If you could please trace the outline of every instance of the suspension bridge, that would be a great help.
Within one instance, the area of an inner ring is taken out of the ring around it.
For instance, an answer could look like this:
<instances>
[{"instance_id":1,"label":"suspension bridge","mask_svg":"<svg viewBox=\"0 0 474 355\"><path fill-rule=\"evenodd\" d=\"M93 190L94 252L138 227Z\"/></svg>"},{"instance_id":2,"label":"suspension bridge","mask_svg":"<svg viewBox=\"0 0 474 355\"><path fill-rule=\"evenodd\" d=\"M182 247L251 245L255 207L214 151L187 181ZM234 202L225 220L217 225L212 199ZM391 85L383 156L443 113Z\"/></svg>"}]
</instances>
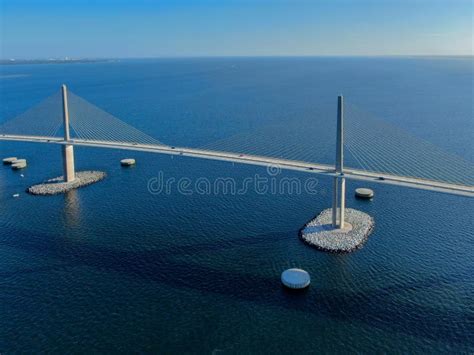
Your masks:
<instances>
[{"instance_id":1,"label":"suspension bridge","mask_svg":"<svg viewBox=\"0 0 474 355\"><path fill-rule=\"evenodd\" d=\"M345 179L360 180L465 196L474 197L474 171L473 164L457 156L447 153L430 143L415 137L393 125L361 113L357 108L350 106L346 111L342 95L338 97L337 114L336 146L333 150L336 156L335 165L316 161L311 154L321 148L317 146L317 136L313 137L312 147L301 146L302 136L309 127L304 126L294 130L290 127L271 132L240 134L197 148L183 147L167 145L106 112L71 92L63 85L61 90L19 116L0 124L0 140L30 142L62 145L64 176L67 182L75 180L74 155L74 146L129 150L215 160L263 166L275 165L283 169L326 175L333 178L333 226L342 228L344 224L345 194ZM352 164L346 166L346 156Z\"/></svg>"}]
</instances>

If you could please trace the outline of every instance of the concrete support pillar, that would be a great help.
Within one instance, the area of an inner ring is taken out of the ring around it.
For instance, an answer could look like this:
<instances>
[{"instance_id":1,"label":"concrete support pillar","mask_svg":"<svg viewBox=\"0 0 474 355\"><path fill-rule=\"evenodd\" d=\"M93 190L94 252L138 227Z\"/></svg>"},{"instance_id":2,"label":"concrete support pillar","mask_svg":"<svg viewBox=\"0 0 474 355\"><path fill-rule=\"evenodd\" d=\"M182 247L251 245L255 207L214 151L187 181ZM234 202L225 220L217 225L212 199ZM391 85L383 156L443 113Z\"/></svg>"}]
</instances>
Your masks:
<instances>
[{"instance_id":1,"label":"concrete support pillar","mask_svg":"<svg viewBox=\"0 0 474 355\"><path fill-rule=\"evenodd\" d=\"M335 176L333 179L333 189L332 212L332 226L335 228L344 228L345 224L345 177Z\"/></svg>"},{"instance_id":2,"label":"concrete support pillar","mask_svg":"<svg viewBox=\"0 0 474 355\"><path fill-rule=\"evenodd\" d=\"M338 178L335 176L333 179L333 191L332 210L332 226L337 229L338 223L337 225L338 211L338 187L339 183L338 182Z\"/></svg>"},{"instance_id":3,"label":"concrete support pillar","mask_svg":"<svg viewBox=\"0 0 474 355\"><path fill-rule=\"evenodd\" d=\"M66 182L72 182L75 178L74 155L74 150L73 145L69 144L64 144L62 153L63 159L63 170L64 178ZM70 139L69 118L68 106L67 93L67 89L65 85L62 85L63 112L64 136L64 141L69 143Z\"/></svg>"},{"instance_id":4,"label":"concrete support pillar","mask_svg":"<svg viewBox=\"0 0 474 355\"><path fill-rule=\"evenodd\" d=\"M341 183L340 202L339 221L339 227L340 229L344 228L345 224L345 177L341 178Z\"/></svg>"},{"instance_id":5,"label":"concrete support pillar","mask_svg":"<svg viewBox=\"0 0 474 355\"><path fill-rule=\"evenodd\" d=\"M67 144L62 146L63 150L62 152L63 158L63 168L64 178L66 182L70 182L74 180L75 178L74 156L74 154L73 145Z\"/></svg>"},{"instance_id":6,"label":"concrete support pillar","mask_svg":"<svg viewBox=\"0 0 474 355\"><path fill-rule=\"evenodd\" d=\"M337 174L334 178L332 213L332 224L334 228L344 228L345 204L345 180L343 172L344 153L343 148L344 142L343 115L344 117L343 106L343 96L338 96L337 126L336 152L335 173ZM338 202L339 178L341 182L339 212L338 209Z\"/></svg>"}]
</instances>

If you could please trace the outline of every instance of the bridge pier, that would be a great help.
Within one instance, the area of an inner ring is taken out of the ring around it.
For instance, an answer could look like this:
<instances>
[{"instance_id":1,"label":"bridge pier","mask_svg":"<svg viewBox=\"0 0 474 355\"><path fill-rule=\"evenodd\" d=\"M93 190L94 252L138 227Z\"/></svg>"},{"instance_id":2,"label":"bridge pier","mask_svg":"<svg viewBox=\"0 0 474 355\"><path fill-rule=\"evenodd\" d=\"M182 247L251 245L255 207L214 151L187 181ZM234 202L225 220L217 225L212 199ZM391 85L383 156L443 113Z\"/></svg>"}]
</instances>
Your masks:
<instances>
[{"instance_id":1,"label":"bridge pier","mask_svg":"<svg viewBox=\"0 0 474 355\"><path fill-rule=\"evenodd\" d=\"M343 132L343 120L344 116L343 107L343 96L338 96L338 104L337 127L336 157L335 172L337 174L334 178L333 183L333 191L332 214L332 227L342 229L345 227L345 179L343 171L343 161L344 157L343 152L344 139ZM339 180L340 182L340 198L339 195ZM340 202L339 208L337 207Z\"/></svg>"},{"instance_id":2,"label":"bridge pier","mask_svg":"<svg viewBox=\"0 0 474 355\"><path fill-rule=\"evenodd\" d=\"M371 232L374 224L373 218L365 213L349 208L346 212L345 203L345 179L343 163L343 144L344 140L343 119L343 96L338 96L338 109L337 130L336 159L333 180L333 191L332 208L323 210L317 217L306 224L300 231L300 237L307 243L323 251L336 252L349 252L361 247Z\"/></svg>"},{"instance_id":3,"label":"bridge pier","mask_svg":"<svg viewBox=\"0 0 474 355\"><path fill-rule=\"evenodd\" d=\"M74 148L72 144L65 144L62 148L63 166L63 170L64 180L67 182L71 182L75 180L74 152ZM70 142L69 117L67 96L67 89L65 85L62 85L63 112L64 134L64 142Z\"/></svg>"},{"instance_id":4,"label":"bridge pier","mask_svg":"<svg viewBox=\"0 0 474 355\"><path fill-rule=\"evenodd\" d=\"M333 190L332 213L332 227L342 229L345 227L345 178L343 177L337 176L333 178Z\"/></svg>"},{"instance_id":5,"label":"bridge pier","mask_svg":"<svg viewBox=\"0 0 474 355\"><path fill-rule=\"evenodd\" d=\"M74 145L67 144L62 146L62 150L63 164L63 168L64 178L66 182L70 182L74 180L75 178L74 154L73 146Z\"/></svg>"}]
</instances>

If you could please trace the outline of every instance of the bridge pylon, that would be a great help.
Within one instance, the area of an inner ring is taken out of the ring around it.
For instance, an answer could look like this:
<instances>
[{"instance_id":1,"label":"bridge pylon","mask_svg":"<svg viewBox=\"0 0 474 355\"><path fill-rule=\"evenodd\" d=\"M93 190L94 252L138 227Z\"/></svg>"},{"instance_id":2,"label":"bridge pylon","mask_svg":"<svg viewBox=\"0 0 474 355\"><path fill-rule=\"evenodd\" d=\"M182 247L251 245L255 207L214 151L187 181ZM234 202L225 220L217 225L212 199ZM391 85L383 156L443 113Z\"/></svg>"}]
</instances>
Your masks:
<instances>
[{"instance_id":1,"label":"bridge pylon","mask_svg":"<svg viewBox=\"0 0 474 355\"><path fill-rule=\"evenodd\" d=\"M67 144L70 140L69 116L68 103L67 87L63 84L61 88L62 92L63 110L64 139L65 143L62 148L63 165L64 179L67 182L72 182L75 178L74 153L74 148L72 144Z\"/></svg>"},{"instance_id":2,"label":"bridge pylon","mask_svg":"<svg viewBox=\"0 0 474 355\"><path fill-rule=\"evenodd\" d=\"M333 191L332 214L332 224L334 228L342 229L345 225L344 218L345 220L345 185L344 168L343 164L344 160L344 125L343 127L344 118L343 95L339 95L338 98L337 125L336 154L335 171L335 175L333 179Z\"/></svg>"}]
</instances>

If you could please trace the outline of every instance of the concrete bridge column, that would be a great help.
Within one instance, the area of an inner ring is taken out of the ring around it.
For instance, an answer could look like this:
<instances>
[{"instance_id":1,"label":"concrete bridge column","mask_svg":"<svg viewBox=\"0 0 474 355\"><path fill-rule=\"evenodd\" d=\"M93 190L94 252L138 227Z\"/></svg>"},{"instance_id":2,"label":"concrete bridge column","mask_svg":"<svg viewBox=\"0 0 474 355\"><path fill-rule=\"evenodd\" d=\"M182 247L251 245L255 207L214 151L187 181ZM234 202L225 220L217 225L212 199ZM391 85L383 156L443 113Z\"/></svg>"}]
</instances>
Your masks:
<instances>
[{"instance_id":1,"label":"concrete bridge column","mask_svg":"<svg viewBox=\"0 0 474 355\"><path fill-rule=\"evenodd\" d=\"M66 182L70 182L74 180L75 178L74 156L74 154L73 145L66 144L68 145L63 145L63 149L62 153L63 157L63 172L65 179Z\"/></svg>"},{"instance_id":2,"label":"concrete bridge column","mask_svg":"<svg viewBox=\"0 0 474 355\"><path fill-rule=\"evenodd\" d=\"M345 225L344 221L345 217L345 180L343 170L343 163L344 157L343 153L344 137L343 120L344 116L343 107L343 96L338 96L337 136L336 149L336 156L335 173L338 174L334 177L333 190L332 217L332 224L334 228L344 228ZM338 197L340 197L340 203L339 210L338 208L339 200L338 202ZM339 188L339 179L340 181L340 196L338 192Z\"/></svg>"},{"instance_id":3,"label":"concrete bridge column","mask_svg":"<svg viewBox=\"0 0 474 355\"><path fill-rule=\"evenodd\" d=\"M62 146L63 166L63 170L64 178L66 182L72 182L75 178L74 155L74 148L72 144L66 144ZM65 85L62 85L63 112L64 134L64 142L70 142L69 117L67 96L67 89Z\"/></svg>"},{"instance_id":4,"label":"concrete bridge column","mask_svg":"<svg viewBox=\"0 0 474 355\"><path fill-rule=\"evenodd\" d=\"M332 208L332 226L337 229L338 223L337 224L338 217L338 190L339 188L338 177L335 176L333 179L333 189Z\"/></svg>"},{"instance_id":5,"label":"concrete bridge column","mask_svg":"<svg viewBox=\"0 0 474 355\"><path fill-rule=\"evenodd\" d=\"M339 220L339 228L341 228L341 229L345 227L345 179L343 176L341 179L341 192L340 201Z\"/></svg>"},{"instance_id":6,"label":"concrete bridge column","mask_svg":"<svg viewBox=\"0 0 474 355\"><path fill-rule=\"evenodd\" d=\"M333 179L333 190L332 213L332 226L335 228L344 228L345 224L345 178L340 176L335 176Z\"/></svg>"}]
</instances>

